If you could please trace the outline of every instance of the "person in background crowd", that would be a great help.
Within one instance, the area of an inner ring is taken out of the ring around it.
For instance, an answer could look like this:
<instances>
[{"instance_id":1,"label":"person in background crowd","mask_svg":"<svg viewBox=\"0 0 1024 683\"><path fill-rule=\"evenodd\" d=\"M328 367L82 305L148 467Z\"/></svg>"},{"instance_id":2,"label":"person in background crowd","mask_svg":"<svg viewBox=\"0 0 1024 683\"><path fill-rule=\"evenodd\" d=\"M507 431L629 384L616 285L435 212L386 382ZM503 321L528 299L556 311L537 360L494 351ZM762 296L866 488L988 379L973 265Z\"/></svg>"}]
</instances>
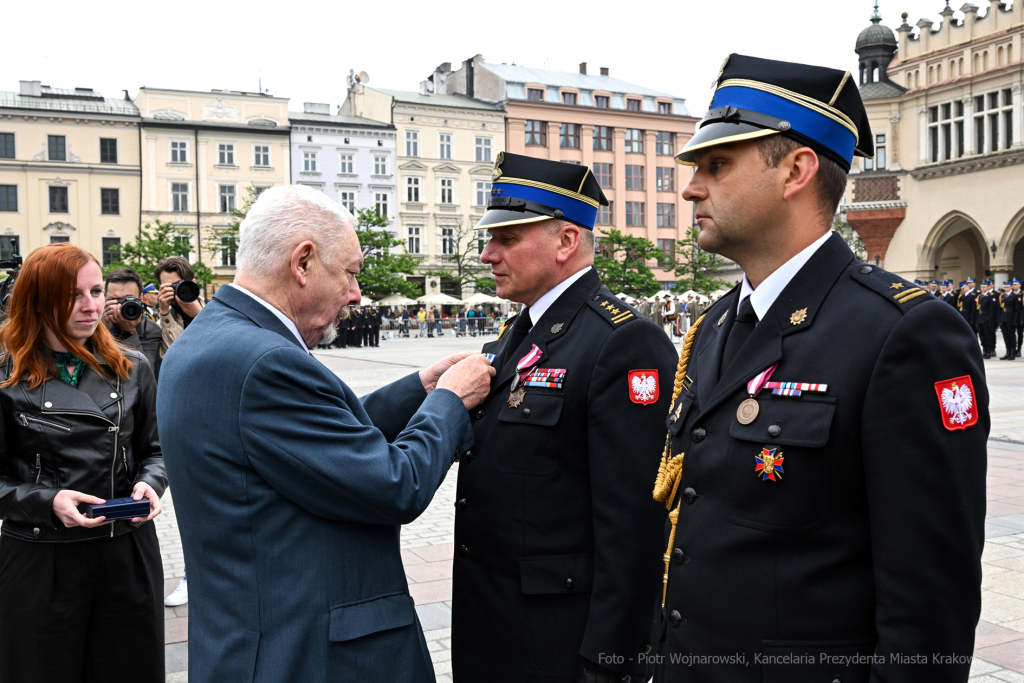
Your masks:
<instances>
[{"instance_id":1,"label":"person in background crowd","mask_svg":"<svg viewBox=\"0 0 1024 683\"><path fill-rule=\"evenodd\" d=\"M158 288L150 281L145 281L142 287L142 302L146 305L149 316L155 322L159 322L159 318L158 314L159 308L159 304L158 300L159 294Z\"/></svg>"},{"instance_id":2,"label":"person in background crowd","mask_svg":"<svg viewBox=\"0 0 1024 683\"><path fill-rule=\"evenodd\" d=\"M482 336L486 333L486 318L483 306L478 304L476 312L477 324L479 334Z\"/></svg>"},{"instance_id":3,"label":"person in background crowd","mask_svg":"<svg viewBox=\"0 0 1024 683\"><path fill-rule=\"evenodd\" d=\"M425 337L427 332L427 328L426 315L425 307L420 307L417 312L416 316L419 329L418 337Z\"/></svg>"},{"instance_id":4,"label":"person in background crowd","mask_svg":"<svg viewBox=\"0 0 1024 683\"><path fill-rule=\"evenodd\" d=\"M1022 316L1022 297L1020 292L1013 292L1013 281L1007 281L1003 282L1003 293L1000 297L1000 312L999 323L1007 353L1000 360L1013 360L1018 357L1016 346L1015 332L1017 319Z\"/></svg>"},{"instance_id":5,"label":"person in background crowd","mask_svg":"<svg viewBox=\"0 0 1024 683\"><path fill-rule=\"evenodd\" d=\"M467 306L465 312L467 326L470 336L475 337L477 333L476 328L476 315L475 310L472 306Z\"/></svg>"},{"instance_id":6,"label":"person in background crowd","mask_svg":"<svg viewBox=\"0 0 1024 683\"><path fill-rule=\"evenodd\" d=\"M467 306L463 304L458 310L457 314L458 316L458 336L466 336L466 312Z\"/></svg>"},{"instance_id":7,"label":"person in background crowd","mask_svg":"<svg viewBox=\"0 0 1024 683\"><path fill-rule=\"evenodd\" d=\"M433 338L434 334L434 312L435 310L433 306L429 306L425 315L427 338Z\"/></svg>"},{"instance_id":8,"label":"person in background crowd","mask_svg":"<svg viewBox=\"0 0 1024 683\"><path fill-rule=\"evenodd\" d=\"M958 302L958 308L961 315L973 331L977 332L978 328L977 321L978 308L976 303L977 295L974 286L975 282L973 278L968 278L965 282L961 283L961 295Z\"/></svg>"},{"instance_id":9,"label":"person in background crowd","mask_svg":"<svg viewBox=\"0 0 1024 683\"><path fill-rule=\"evenodd\" d=\"M132 319L125 318L121 313L122 305L117 302L131 295L144 306L141 297L142 282L140 277L134 270L123 268L111 271L105 281L106 303L103 312L102 319L115 339L142 352L151 366L155 377L159 377L160 351L162 336L159 325L144 310L139 318Z\"/></svg>"},{"instance_id":10,"label":"person in background crowd","mask_svg":"<svg viewBox=\"0 0 1024 683\"><path fill-rule=\"evenodd\" d=\"M338 331L337 336L333 343L334 348L347 348L348 342L349 331L351 323L349 316L345 316L338 322L337 329Z\"/></svg>"},{"instance_id":11,"label":"person in background crowd","mask_svg":"<svg viewBox=\"0 0 1024 683\"><path fill-rule=\"evenodd\" d=\"M367 336L368 345L374 347L379 347L381 322L381 312L376 302L373 302L369 311L368 324L368 338Z\"/></svg>"},{"instance_id":12,"label":"person in background crowd","mask_svg":"<svg viewBox=\"0 0 1024 683\"><path fill-rule=\"evenodd\" d=\"M150 365L139 351L118 346L100 319L105 303L104 280L96 258L67 242L40 247L27 256L12 293L7 318L0 331L0 517L3 521L0 549L0 680L9 683L100 681L164 682L164 624L162 559L153 520L161 512L160 498L167 484L156 421L156 382ZM83 512L85 505L95 505L125 497L142 502L149 511L140 517L112 521Z\"/></svg>"},{"instance_id":13,"label":"person in background crowd","mask_svg":"<svg viewBox=\"0 0 1024 683\"><path fill-rule=\"evenodd\" d=\"M165 355L168 348L200 312L204 304L202 297L190 302L183 301L176 296L174 285L181 281L197 283L193 269L186 259L180 256L172 256L162 260L155 266L154 275L160 284L158 292L158 306L162 339L160 351L161 359Z\"/></svg>"},{"instance_id":14,"label":"person in background crowd","mask_svg":"<svg viewBox=\"0 0 1024 683\"><path fill-rule=\"evenodd\" d=\"M407 306L402 306L401 311L401 336L407 338L410 336L409 329L409 323L410 315Z\"/></svg>"},{"instance_id":15,"label":"person in background crowd","mask_svg":"<svg viewBox=\"0 0 1024 683\"><path fill-rule=\"evenodd\" d=\"M1021 358L1022 346L1022 341L1024 341L1024 304L1018 310L1018 314L1015 321L1016 339L1016 356ZM1024 297L1024 293L1022 293L1022 284L1019 279L1013 278L1012 290L1019 298Z\"/></svg>"},{"instance_id":16,"label":"person in background crowd","mask_svg":"<svg viewBox=\"0 0 1024 683\"><path fill-rule=\"evenodd\" d=\"M438 338L443 338L443 316L442 311L439 307L435 306L433 311L437 334Z\"/></svg>"}]
</instances>

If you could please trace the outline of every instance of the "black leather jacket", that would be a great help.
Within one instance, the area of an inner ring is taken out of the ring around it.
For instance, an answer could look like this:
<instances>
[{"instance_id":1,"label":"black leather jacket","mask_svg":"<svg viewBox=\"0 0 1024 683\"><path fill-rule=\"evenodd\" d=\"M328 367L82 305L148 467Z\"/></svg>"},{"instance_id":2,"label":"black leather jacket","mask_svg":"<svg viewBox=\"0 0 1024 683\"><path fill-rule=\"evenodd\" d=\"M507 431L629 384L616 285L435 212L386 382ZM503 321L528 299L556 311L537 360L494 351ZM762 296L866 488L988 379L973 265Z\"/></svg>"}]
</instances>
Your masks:
<instances>
[{"instance_id":1,"label":"black leather jacket","mask_svg":"<svg viewBox=\"0 0 1024 683\"><path fill-rule=\"evenodd\" d=\"M124 520L94 528L66 527L52 512L53 500L60 489L69 489L107 499L131 496L135 482L145 481L161 496L167 483L157 430L155 404L156 384L150 364L137 350L122 351L133 364L128 381L106 379L86 365L77 389L58 379L49 379L36 389L28 389L24 382L0 389L0 517L3 521L2 534L23 540L47 542L69 542L121 535L141 526ZM11 363L0 355L0 384L10 376Z\"/></svg>"}]
</instances>

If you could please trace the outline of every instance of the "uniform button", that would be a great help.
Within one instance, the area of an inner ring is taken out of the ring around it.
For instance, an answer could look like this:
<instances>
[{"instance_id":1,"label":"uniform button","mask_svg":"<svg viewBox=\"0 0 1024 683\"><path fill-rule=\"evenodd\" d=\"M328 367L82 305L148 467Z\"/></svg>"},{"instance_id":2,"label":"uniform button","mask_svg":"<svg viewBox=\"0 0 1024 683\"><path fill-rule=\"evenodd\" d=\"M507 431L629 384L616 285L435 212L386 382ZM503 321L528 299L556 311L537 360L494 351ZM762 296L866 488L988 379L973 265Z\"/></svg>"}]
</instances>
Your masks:
<instances>
[{"instance_id":1,"label":"uniform button","mask_svg":"<svg viewBox=\"0 0 1024 683\"><path fill-rule=\"evenodd\" d=\"M594 295L592 298L593 301L597 301L600 300L600 295Z\"/></svg>"},{"instance_id":2,"label":"uniform button","mask_svg":"<svg viewBox=\"0 0 1024 683\"><path fill-rule=\"evenodd\" d=\"M110 398L115 399L116 399L118 395L117 394L112 392L110 395Z\"/></svg>"},{"instance_id":3,"label":"uniform button","mask_svg":"<svg viewBox=\"0 0 1024 683\"><path fill-rule=\"evenodd\" d=\"M522 412L523 417L529 418L531 414L531 410L529 408L525 408Z\"/></svg>"},{"instance_id":4,"label":"uniform button","mask_svg":"<svg viewBox=\"0 0 1024 683\"><path fill-rule=\"evenodd\" d=\"M776 425L771 425L768 429L768 434L774 437L778 437L781 434L782 430L780 426Z\"/></svg>"},{"instance_id":5,"label":"uniform button","mask_svg":"<svg viewBox=\"0 0 1024 683\"><path fill-rule=\"evenodd\" d=\"M842 683L841 680L837 676L833 681L832 683Z\"/></svg>"},{"instance_id":6,"label":"uniform button","mask_svg":"<svg viewBox=\"0 0 1024 683\"><path fill-rule=\"evenodd\" d=\"M688 504L693 504L696 500L698 496L694 489L689 487L683 490L683 497L684 501Z\"/></svg>"},{"instance_id":7,"label":"uniform button","mask_svg":"<svg viewBox=\"0 0 1024 683\"><path fill-rule=\"evenodd\" d=\"M45 402L44 405L45 408L51 408L52 406L52 402Z\"/></svg>"},{"instance_id":8,"label":"uniform button","mask_svg":"<svg viewBox=\"0 0 1024 683\"><path fill-rule=\"evenodd\" d=\"M458 551L461 557L467 557L470 555L470 551L467 546L463 544L460 547Z\"/></svg>"},{"instance_id":9,"label":"uniform button","mask_svg":"<svg viewBox=\"0 0 1024 683\"><path fill-rule=\"evenodd\" d=\"M571 578L567 578L564 583L565 588L570 590L573 586L573 582Z\"/></svg>"},{"instance_id":10,"label":"uniform button","mask_svg":"<svg viewBox=\"0 0 1024 683\"><path fill-rule=\"evenodd\" d=\"M676 610L672 610L669 616L669 623L674 627L678 627L682 622L682 618L680 613Z\"/></svg>"},{"instance_id":11,"label":"uniform button","mask_svg":"<svg viewBox=\"0 0 1024 683\"><path fill-rule=\"evenodd\" d=\"M484 409L480 409L476 412L475 417L477 419L481 419L485 414L485 413Z\"/></svg>"},{"instance_id":12,"label":"uniform button","mask_svg":"<svg viewBox=\"0 0 1024 683\"><path fill-rule=\"evenodd\" d=\"M645 655L650 653L652 649L650 645L646 645L640 650L640 654L644 654Z\"/></svg>"},{"instance_id":13,"label":"uniform button","mask_svg":"<svg viewBox=\"0 0 1024 683\"><path fill-rule=\"evenodd\" d=\"M703 428L697 428L692 431L691 437L694 442L701 442L706 436L706 430Z\"/></svg>"},{"instance_id":14,"label":"uniform button","mask_svg":"<svg viewBox=\"0 0 1024 683\"><path fill-rule=\"evenodd\" d=\"M466 451L462 457L462 462L470 463L475 457L471 451Z\"/></svg>"},{"instance_id":15,"label":"uniform button","mask_svg":"<svg viewBox=\"0 0 1024 683\"><path fill-rule=\"evenodd\" d=\"M37 536L41 533L41 532L40 528L36 527L37 528L33 528L33 534Z\"/></svg>"},{"instance_id":16,"label":"uniform button","mask_svg":"<svg viewBox=\"0 0 1024 683\"><path fill-rule=\"evenodd\" d=\"M672 554L672 560L677 564L683 564L685 557L685 555L681 548L676 548Z\"/></svg>"},{"instance_id":17,"label":"uniform button","mask_svg":"<svg viewBox=\"0 0 1024 683\"><path fill-rule=\"evenodd\" d=\"M466 508L468 504L467 499L463 498L456 501L455 506L457 509L462 510Z\"/></svg>"},{"instance_id":18,"label":"uniform button","mask_svg":"<svg viewBox=\"0 0 1024 683\"><path fill-rule=\"evenodd\" d=\"M623 675L620 680L624 683L630 683L631 679L632 678L628 675Z\"/></svg>"},{"instance_id":19,"label":"uniform button","mask_svg":"<svg viewBox=\"0 0 1024 683\"><path fill-rule=\"evenodd\" d=\"M860 273L865 274L871 273L873 269L871 266L864 266L860 268Z\"/></svg>"}]
</instances>

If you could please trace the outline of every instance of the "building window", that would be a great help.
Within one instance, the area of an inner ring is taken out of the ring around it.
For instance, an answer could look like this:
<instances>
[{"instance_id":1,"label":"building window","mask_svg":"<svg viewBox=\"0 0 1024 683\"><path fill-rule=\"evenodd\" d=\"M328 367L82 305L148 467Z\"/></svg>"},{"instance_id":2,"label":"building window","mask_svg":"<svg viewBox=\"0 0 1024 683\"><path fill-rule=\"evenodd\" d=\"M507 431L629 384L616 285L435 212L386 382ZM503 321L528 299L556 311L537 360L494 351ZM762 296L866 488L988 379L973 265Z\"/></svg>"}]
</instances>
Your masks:
<instances>
[{"instance_id":1,"label":"building window","mask_svg":"<svg viewBox=\"0 0 1024 683\"><path fill-rule=\"evenodd\" d=\"M407 202L418 203L420 202L420 178L416 177L407 177L406 181L407 193Z\"/></svg>"},{"instance_id":2,"label":"building window","mask_svg":"<svg viewBox=\"0 0 1024 683\"><path fill-rule=\"evenodd\" d=\"M562 104L565 105L577 105L577 94L569 92L564 92L561 94Z\"/></svg>"},{"instance_id":3,"label":"building window","mask_svg":"<svg viewBox=\"0 0 1024 683\"><path fill-rule=\"evenodd\" d=\"M188 163L187 141L171 141L171 157L170 159L171 163Z\"/></svg>"},{"instance_id":4,"label":"building window","mask_svg":"<svg viewBox=\"0 0 1024 683\"><path fill-rule=\"evenodd\" d=\"M636 129L627 129L625 133L625 152L630 153L643 153L643 131Z\"/></svg>"},{"instance_id":5,"label":"building window","mask_svg":"<svg viewBox=\"0 0 1024 683\"><path fill-rule=\"evenodd\" d=\"M191 247L191 241L189 235L174 235L173 240L174 246L176 247L175 254L190 261Z\"/></svg>"},{"instance_id":6,"label":"building window","mask_svg":"<svg viewBox=\"0 0 1024 683\"><path fill-rule=\"evenodd\" d=\"M68 213L68 187L63 187L51 186L49 189L49 213Z\"/></svg>"},{"instance_id":7,"label":"building window","mask_svg":"<svg viewBox=\"0 0 1024 683\"><path fill-rule=\"evenodd\" d=\"M669 192L674 191L674 168L670 167L658 167L656 170L656 187L657 191L664 191Z\"/></svg>"},{"instance_id":8,"label":"building window","mask_svg":"<svg viewBox=\"0 0 1024 683\"><path fill-rule=\"evenodd\" d=\"M670 132L658 132L656 135L656 155L673 156L674 154L674 134Z\"/></svg>"},{"instance_id":9,"label":"building window","mask_svg":"<svg viewBox=\"0 0 1024 683\"><path fill-rule=\"evenodd\" d=\"M379 192L375 194L375 204L377 215L381 217L387 218L389 214L388 211L388 200L389 196L387 192Z\"/></svg>"},{"instance_id":10,"label":"building window","mask_svg":"<svg viewBox=\"0 0 1024 683\"><path fill-rule=\"evenodd\" d=\"M220 265L232 267L236 265L237 243L237 238L232 236L222 236L220 240Z\"/></svg>"},{"instance_id":11,"label":"building window","mask_svg":"<svg viewBox=\"0 0 1024 683\"><path fill-rule=\"evenodd\" d=\"M640 165L625 165L625 190L644 190L644 166Z\"/></svg>"},{"instance_id":12,"label":"building window","mask_svg":"<svg viewBox=\"0 0 1024 683\"><path fill-rule=\"evenodd\" d=\"M454 236L454 228L441 228L441 246L443 255L454 255L456 252L456 246Z\"/></svg>"},{"instance_id":13,"label":"building window","mask_svg":"<svg viewBox=\"0 0 1024 683\"><path fill-rule=\"evenodd\" d=\"M218 143L218 165L234 165L234 144L230 143Z\"/></svg>"},{"instance_id":14,"label":"building window","mask_svg":"<svg viewBox=\"0 0 1024 683\"><path fill-rule=\"evenodd\" d=\"M675 239L657 239L657 247L663 256L658 256L658 265L662 267L671 266L675 263ZM659 210L659 220L660 218L660 208Z\"/></svg>"},{"instance_id":15,"label":"building window","mask_svg":"<svg viewBox=\"0 0 1024 683\"><path fill-rule=\"evenodd\" d=\"M172 211L183 212L189 211L188 204L188 185L185 183L172 183L171 187L172 205Z\"/></svg>"},{"instance_id":16,"label":"building window","mask_svg":"<svg viewBox=\"0 0 1024 683\"><path fill-rule=\"evenodd\" d=\"M595 126L593 142L593 149L601 151L612 151L612 134L613 128L606 126Z\"/></svg>"},{"instance_id":17,"label":"building window","mask_svg":"<svg viewBox=\"0 0 1024 683\"><path fill-rule=\"evenodd\" d=\"M118 162L117 147L117 139L109 138L100 138L100 162L116 164Z\"/></svg>"},{"instance_id":18,"label":"building window","mask_svg":"<svg viewBox=\"0 0 1024 683\"><path fill-rule=\"evenodd\" d=\"M885 170L886 166L886 134L876 135L875 155L874 162L877 170ZM949 143L950 137L950 127L946 123L945 130L945 136L947 141L946 146L947 159L950 151Z\"/></svg>"},{"instance_id":19,"label":"building window","mask_svg":"<svg viewBox=\"0 0 1024 683\"><path fill-rule=\"evenodd\" d=\"M478 231L476 239L477 249L477 256L481 255L489 240L489 236L486 231Z\"/></svg>"},{"instance_id":20,"label":"building window","mask_svg":"<svg viewBox=\"0 0 1024 683\"><path fill-rule=\"evenodd\" d=\"M641 111L641 101L637 99L626 99L627 111Z\"/></svg>"},{"instance_id":21,"label":"building window","mask_svg":"<svg viewBox=\"0 0 1024 683\"><path fill-rule=\"evenodd\" d=\"M339 157L339 173L350 175L354 174L354 154L341 154Z\"/></svg>"},{"instance_id":22,"label":"building window","mask_svg":"<svg viewBox=\"0 0 1024 683\"><path fill-rule=\"evenodd\" d=\"M631 227L641 227L645 225L644 214L644 202L626 202L626 226Z\"/></svg>"},{"instance_id":23,"label":"building window","mask_svg":"<svg viewBox=\"0 0 1024 683\"><path fill-rule=\"evenodd\" d=\"M526 146L547 146L546 137L547 126L546 122L534 120L527 120L525 130Z\"/></svg>"},{"instance_id":24,"label":"building window","mask_svg":"<svg viewBox=\"0 0 1024 683\"><path fill-rule=\"evenodd\" d=\"M270 145L256 145L253 147L254 157L253 165L257 167L270 167Z\"/></svg>"},{"instance_id":25,"label":"building window","mask_svg":"<svg viewBox=\"0 0 1024 683\"><path fill-rule=\"evenodd\" d=\"M0 185L0 211L5 212L18 212L18 206L17 185Z\"/></svg>"},{"instance_id":26,"label":"building window","mask_svg":"<svg viewBox=\"0 0 1024 683\"><path fill-rule=\"evenodd\" d=\"M610 106L610 98L607 96L596 95L594 99L596 108L601 108L608 109Z\"/></svg>"},{"instance_id":27,"label":"building window","mask_svg":"<svg viewBox=\"0 0 1024 683\"><path fill-rule=\"evenodd\" d=\"M560 148L579 149L579 126L576 124L563 123L560 127Z\"/></svg>"},{"instance_id":28,"label":"building window","mask_svg":"<svg viewBox=\"0 0 1024 683\"><path fill-rule=\"evenodd\" d=\"M355 204L356 195L356 191L341 191L339 194L339 203L345 207L350 213L354 214L356 210L356 202Z\"/></svg>"},{"instance_id":29,"label":"building window","mask_svg":"<svg viewBox=\"0 0 1024 683\"><path fill-rule=\"evenodd\" d=\"M613 188L612 179L613 165L609 163L594 163L592 171L600 187L605 188Z\"/></svg>"},{"instance_id":30,"label":"building window","mask_svg":"<svg viewBox=\"0 0 1024 683\"><path fill-rule=\"evenodd\" d=\"M374 175L388 175L387 166L387 156L374 156Z\"/></svg>"},{"instance_id":31,"label":"building window","mask_svg":"<svg viewBox=\"0 0 1024 683\"><path fill-rule=\"evenodd\" d=\"M609 201L609 206L599 206L596 221L596 225L605 225L609 226L614 225L614 201Z\"/></svg>"},{"instance_id":32,"label":"building window","mask_svg":"<svg viewBox=\"0 0 1024 683\"><path fill-rule=\"evenodd\" d=\"M671 228L675 226L675 203L657 203L657 227Z\"/></svg>"},{"instance_id":33,"label":"building window","mask_svg":"<svg viewBox=\"0 0 1024 683\"><path fill-rule=\"evenodd\" d=\"M308 172L313 173L318 172L318 152L303 152L303 172Z\"/></svg>"},{"instance_id":34,"label":"building window","mask_svg":"<svg viewBox=\"0 0 1024 683\"><path fill-rule=\"evenodd\" d=\"M492 139L488 137L475 137L475 158L477 162L490 162L492 159L491 149L492 151Z\"/></svg>"},{"instance_id":35,"label":"building window","mask_svg":"<svg viewBox=\"0 0 1024 683\"><path fill-rule=\"evenodd\" d=\"M12 133L0 133L0 158L6 158L11 159L15 158L15 135Z\"/></svg>"},{"instance_id":36,"label":"building window","mask_svg":"<svg viewBox=\"0 0 1024 683\"><path fill-rule=\"evenodd\" d=\"M1013 143L1013 123L1012 92L1009 88L1001 91L994 91L974 98L974 124L976 140L975 154L987 154L1009 149Z\"/></svg>"},{"instance_id":37,"label":"building window","mask_svg":"<svg viewBox=\"0 0 1024 683\"><path fill-rule=\"evenodd\" d=\"M419 141L419 136L418 131L406 131L405 135L406 145L406 156L413 157L419 157L419 149L418 145Z\"/></svg>"},{"instance_id":38,"label":"building window","mask_svg":"<svg viewBox=\"0 0 1024 683\"><path fill-rule=\"evenodd\" d=\"M0 259L7 260L11 259L15 255L20 253L18 236L0 236Z\"/></svg>"},{"instance_id":39,"label":"building window","mask_svg":"<svg viewBox=\"0 0 1024 683\"><path fill-rule=\"evenodd\" d=\"M119 189L115 188L101 188L101 214L114 215L119 215L120 211L119 206Z\"/></svg>"},{"instance_id":40,"label":"building window","mask_svg":"<svg viewBox=\"0 0 1024 683\"><path fill-rule=\"evenodd\" d=\"M476 181L475 184L475 200L476 198L475 206L483 207L487 206L492 184L490 182Z\"/></svg>"},{"instance_id":41,"label":"building window","mask_svg":"<svg viewBox=\"0 0 1024 683\"><path fill-rule=\"evenodd\" d=\"M408 232L407 241L407 252L411 254L421 254L421 227L417 226L412 226L407 228Z\"/></svg>"},{"instance_id":42,"label":"building window","mask_svg":"<svg viewBox=\"0 0 1024 683\"><path fill-rule=\"evenodd\" d=\"M672 114L672 103L668 102L658 102L658 114Z\"/></svg>"},{"instance_id":43,"label":"building window","mask_svg":"<svg viewBox=\"0 0 1024 683\"><path fill-rule=\"evenodd\" d=\"M439 159L452 159L452 134L446 133L439 133Z\"/></svg>"},{"instance_id":44,"label":"building window","mask_svg":"<svg viewBox=\"0 0 1024 683\"><path fill-rule=\"evenodd\" d=\"M66 161L66 153L65 136L48 135L48 159L52 161Z\"/></svg>"},{"instance_id":45,"label":"building window","mask_svg":"<svg viewBox=\"0 0 1024 683\"><path fill-rule=\"evenodd\" d=\"M51 235L49 241L50 244L65 243L70 243L70 237L66 235Z\"/></svg>"},{"instance_id":46,"label":"building window","mask_svg":"<svg viewBox=\"0 0 1024 683\"><path fill-rule=\"evenodd\" d=\"M221 213L229 213L235 209L235 185L221 185L219 188L219 209Z\"/></svg>"},{"instance_id":47,"label":"building window","mask_svg":"<svg viewBox=\"0 0 1024 683\"><path fill-rule=\"evenodd\" d=\"M440 203L445 204L453 204L454 180L449 178L443 178L439 180L440 192Z\"/></svg>"},{"instance_id":48,"label":"building window","mask_svg":"<svg viewBox=\"0 0 1024 683\"><path fill-rule=\"evenodd\" d=\"M116 261L119 260L120 254L121 239L118 237L102 237L102 262L104 267L109 266Z\"/></svg>"},{"instance_id":49,"label":"building window","mask_svg":"<svg viewBox=\"0 0 1024 683\"><path fill-rule=\"evenodd\" d=\"M258 198L264 191L269 190L271 186L262 186L253 185L254 194L254 198Z\"/></svg>"},{"instance_id":50,"label":"building window","mask_svg":"<svg viewBox=\"0 0 1024 683\"><path fill-rule=\"evenodd\" d=\"M531 88L527 88L527 101L544 101L544 91L541 89Z\"/></svg>"}]
</instances>

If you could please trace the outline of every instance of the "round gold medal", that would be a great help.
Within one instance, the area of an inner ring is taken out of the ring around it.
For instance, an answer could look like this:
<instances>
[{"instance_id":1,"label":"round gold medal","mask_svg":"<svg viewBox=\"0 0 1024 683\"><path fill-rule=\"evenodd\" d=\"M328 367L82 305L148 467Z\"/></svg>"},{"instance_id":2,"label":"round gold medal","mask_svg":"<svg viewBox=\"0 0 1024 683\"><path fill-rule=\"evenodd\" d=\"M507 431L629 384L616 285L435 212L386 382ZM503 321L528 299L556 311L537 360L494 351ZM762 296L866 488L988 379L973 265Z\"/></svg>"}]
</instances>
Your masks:
<instances>
[{"instance_id":1,"label":"round gold medal","mask_svg":"<svg viewBox=\"0 0 1024 683\"><path fill-rule=\"evenodd\" d=\"M738 408L736 413L738 422L744 425L752 423L756 418L759 412L759 403L753 398L748 398L741 403Z\"/></svg>"}]
</instances>

